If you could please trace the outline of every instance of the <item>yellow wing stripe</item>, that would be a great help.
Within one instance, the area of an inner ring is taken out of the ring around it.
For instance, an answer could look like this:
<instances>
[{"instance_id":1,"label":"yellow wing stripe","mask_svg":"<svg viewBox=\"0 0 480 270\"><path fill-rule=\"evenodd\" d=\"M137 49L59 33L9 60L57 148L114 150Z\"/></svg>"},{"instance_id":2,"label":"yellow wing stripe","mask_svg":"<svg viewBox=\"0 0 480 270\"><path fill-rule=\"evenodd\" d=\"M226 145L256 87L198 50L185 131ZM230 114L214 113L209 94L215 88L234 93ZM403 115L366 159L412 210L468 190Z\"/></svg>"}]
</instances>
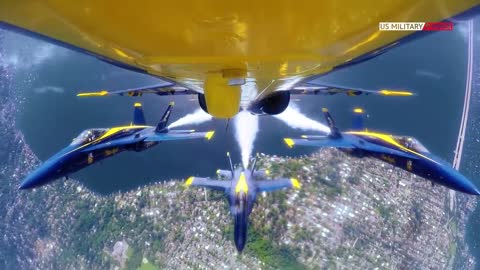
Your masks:
<instances>
[{"instance_id":1,"label":"yellow wing stripe","mask_svg":"<svg viewBox=\"0 0 480 270\"><path fill-rule=\"evenodd\" d=\"M395 140L392 135L373 132L365 131L350 131L344 133L349 134L363 136L369 136L377 138L382 140L399 148L404 151L411 153L426 159L436 163L439 164L436 161L422 154L408 148L402 145Z\"/></svg>"},{"instance_id":2,"label":"yellow wing stripe","mask_svg":"<svg viewBox=\"0 0 480 270\"><path fill-rule=\"evenodd\" d=\"M115 134L122 130L137 129L151 127L149 126L131 125L129 126L124 126L114 127L110 129L103 135L99 138L93 141L89 142L74 149L70 151L63 155L66 155L73 152L83 148L87 146L95 143L106 138Z\"/></svg>"}]
</instances>

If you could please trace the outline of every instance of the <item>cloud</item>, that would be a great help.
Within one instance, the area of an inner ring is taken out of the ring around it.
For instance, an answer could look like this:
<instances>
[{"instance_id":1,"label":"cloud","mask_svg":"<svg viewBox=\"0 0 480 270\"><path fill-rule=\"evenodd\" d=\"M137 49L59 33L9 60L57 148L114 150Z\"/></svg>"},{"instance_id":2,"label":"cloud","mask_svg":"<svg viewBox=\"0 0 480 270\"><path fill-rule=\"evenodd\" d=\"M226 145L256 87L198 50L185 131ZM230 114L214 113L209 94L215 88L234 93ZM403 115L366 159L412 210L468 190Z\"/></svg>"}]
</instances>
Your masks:
<instances>
[{"instance_id":1,"label":"cloud","mask_svg":"<svg viewBox=\"0 0 480 270\"><path fill-rule=\"evenodd\" d=\"M67 50L58 46L51 44L22 35L4 30L0 30L1 41L0 56L0 67L7 68L19 71L20 70L27 70L33 68L37 68L50 61L55 61L57 58L66 55Z\"/></svg>"},{"instance_id":2,"label":"cloud","mask_svg":"<svg viewBox=\"0 0 480 270\"><path fill-rule=\"evenodd\" d=\"M44 87L39 87L34 89L33 91L38 94L51 93L58 93L60 94L65 92L64 88L55 86L42 86Z\"/></svg>"},{"instance_id":3,"label":"cloud","mask_svg":"<svg viewBox=\"0 0 480 270\"><path fill-rule=\"evenodd\" d=\"M436 79L438 80L442 78L443 76L437 73L432 72L427 70L416 69L415 73L416 73L417 76L422 76L427 77L432 79Z\"/></svg>"}]
</instances>

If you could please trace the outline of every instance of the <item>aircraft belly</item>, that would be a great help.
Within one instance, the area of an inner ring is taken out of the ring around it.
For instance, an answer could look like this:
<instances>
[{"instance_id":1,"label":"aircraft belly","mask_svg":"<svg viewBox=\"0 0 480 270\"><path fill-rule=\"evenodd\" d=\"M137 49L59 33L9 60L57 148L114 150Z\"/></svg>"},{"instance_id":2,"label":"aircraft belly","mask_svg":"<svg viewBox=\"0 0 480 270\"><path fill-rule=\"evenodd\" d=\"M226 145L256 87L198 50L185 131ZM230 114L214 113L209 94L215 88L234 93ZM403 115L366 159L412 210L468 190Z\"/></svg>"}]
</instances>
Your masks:
<instances>
[{"instance_id":1,"label":"aircraft belly","mask_svg":"<svg viewBox=\"0 0 480 270\"><path fill-rule=\"evenodd\" d=\"M0 3L0 20L42 34L113 60L144 70L152 74L182 81L186 78L204 81L208 72L216 72L231 68L244 68L257 80L281 79L299 75L304 76L323 73L362 55L370 53L411 33L407 31L378 32L378 21L438 21L470 9L478 4L479 0L430 0L426 1L406 0L384 1L380 0L365 2L352 0L342 1L316 1L292 2L288 0L244 1L231 3L223 1L189 1L188 8L173 1L119 2L112 0L98 1L92 0L68 2L57 0L27 0L21 1L5 0Z\"/></svg>"}]
</instances>

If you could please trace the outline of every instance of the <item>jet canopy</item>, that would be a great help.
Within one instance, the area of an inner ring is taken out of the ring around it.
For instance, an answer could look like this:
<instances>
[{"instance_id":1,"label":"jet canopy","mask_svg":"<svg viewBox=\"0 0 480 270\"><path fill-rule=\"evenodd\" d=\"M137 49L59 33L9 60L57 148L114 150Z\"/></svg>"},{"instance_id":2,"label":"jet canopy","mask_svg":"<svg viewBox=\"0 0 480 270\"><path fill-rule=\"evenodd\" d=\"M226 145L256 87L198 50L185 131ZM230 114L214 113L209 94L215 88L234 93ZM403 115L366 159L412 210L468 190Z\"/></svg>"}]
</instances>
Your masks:
<instances>
[{"instance_id":1,"label":"jet canopy","mask_svg":"<svg viewBox=\"0 0 480 270\"><path fill-rule=\"evenodd\" d=\"M82 132L75 138L73 140L71 144L72 145L78 145L90 142L100 137L108 131L108 129L102 128L99 128L95 129L91 129L85 130Z\"/></svg>"},{"instance_id":2,"label":"jet canopy","mask_svg":"<svg viewBox=\"0 0 480 270\"><path fill-rule=\"evenodd\" d=\"M416 139L412 137L404 136L396 136L395 138L397 142L409 149L418 152L428 153L429 151L427 148Z\"/></svg>"}]
</instances>

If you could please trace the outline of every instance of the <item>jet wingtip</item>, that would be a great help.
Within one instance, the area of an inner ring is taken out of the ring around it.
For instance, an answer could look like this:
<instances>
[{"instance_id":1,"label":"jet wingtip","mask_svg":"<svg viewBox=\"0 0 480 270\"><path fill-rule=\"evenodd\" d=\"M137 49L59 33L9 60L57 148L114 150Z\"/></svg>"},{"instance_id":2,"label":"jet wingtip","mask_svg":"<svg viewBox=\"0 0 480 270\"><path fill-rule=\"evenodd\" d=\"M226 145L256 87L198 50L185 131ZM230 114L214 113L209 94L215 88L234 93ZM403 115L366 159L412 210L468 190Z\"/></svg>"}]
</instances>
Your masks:
<instances>
[{"instance_id":1,"label":"jet wingtip","mask_svg":"<svg viewBox=\"0 0 480 270\"><path fill-rule=\"evenodd\" d=\"M134 102L134 107L142 107L142 104L140 102L136 102L135 104Z\"/></svg>"},{"instance_id":2,"label":"jet wingtip","mask_svg":"<svg viewBox=\"0 0 480 270\"><path fill-rule=\"evenodd\" d=\"M364 112L364 110L362 108L358 107L356 108L354 108L353 112L359 114L363 114Z\"/></svg>"},{"instance_id":3,"label":"jet wingtip","mask_svg":"<svg viewBox=\"0 0 480 270\"><path fill-rule=\"evenodd\" d=\"M326 108L322 108L322 112L328 112L328 109Z\"/></svg>"},{"instance_id":4,"label":"jet wingtip","mask_svg":"<svg viewBox=\"0 0 480 270\"><path fill-rule=\"evenodd\" d=\"M379 91L380 94L386 96L413 96L414 94L413 92L407 91L392 90L388 89L383 89Z\"/></svg>"},{"instance_id":5,"label":"jet wingtip","mask_svg":"<svg viewBox=\"0 0 480 270\"><path fill-rule=\"evenodd\" d=\"M194 178L194 176L192 176L188 178L187 179L184 185L186 186L184 187L188 187L192 185Z\"/></svg>"},{"instance_id":6,"label":"jet wingtip","mask_svg":"<svg viewBox=\"0 0 480 270\"><path fill-rule=\"evenodd\" d=\"M79 93L78 92L77 97L85 97L100 96L104 96L108 95L108 91L104 90L97 92L87 92Z\"/></svg>"},{"instance_id":7,"label":"jet wingtip","mask_svg":"<svg viewBox=\"0 0 480 270\"><path fill-rule=\"evenodd\" d=\"M292 186L296 189L300 189L301 187L301 185L297 178L291 178L290 181L291 179Z\"/></svg>"},{"instance_id":8,"label":"jet wingtip","mask_svg":"<svg viewBox=\"0 0 480 270\"><path fill-rule=\"evenodd\" d=\"M289 138L284 138L284 141L286 145L290 148L294 148L293 147L295 143L293 139Z\"/></svg>"},{"instance_id":9,"label":"jet wingtip","mask_svg":"<svg viewBox=\"0 0 480 270\"><path fill-rule=\"evenodd\" d=\"M211 140L215 132L216 131L208 131L207 133L206 131L205 137L207 140Z\"/></svg>"}]
</instances>

